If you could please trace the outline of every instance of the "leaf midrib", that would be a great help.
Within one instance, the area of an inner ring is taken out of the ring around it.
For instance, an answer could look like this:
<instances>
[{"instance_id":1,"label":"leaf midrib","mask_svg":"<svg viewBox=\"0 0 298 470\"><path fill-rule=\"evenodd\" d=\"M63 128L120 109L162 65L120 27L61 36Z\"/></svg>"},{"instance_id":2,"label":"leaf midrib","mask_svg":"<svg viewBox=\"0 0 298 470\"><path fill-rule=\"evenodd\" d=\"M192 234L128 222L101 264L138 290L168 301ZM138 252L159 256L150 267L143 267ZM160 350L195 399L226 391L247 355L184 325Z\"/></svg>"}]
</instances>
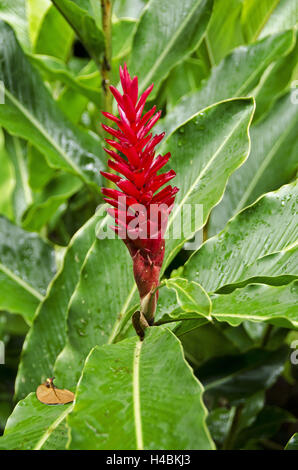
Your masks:
<instances>
[{"instance_id":1,"label":"leaf midrib","mask_svg":"<svg viewBox=\"0 0 298 470\"><path fill-rule=\"evenodd\" d=\"M184 29L188 23L191 19L195 11L200 4L202 0L196 0L195 4L183 21L180 26L176 31L176 32L172 37L165 48L162 53L156 61L154 65L150 70L143 80L140 85L140 89L143 90L160 65L164 59L164 58L175 43L178 38L179 38L180 34Z\"/></svg>"},{"instance_id":2,"label":"leaf midrib","mask_svg":"<svg viewBox=\"0 0 298 470\"><path fill-rule=\"evenodd\" d=\"M210 166L211 166L218 155L223 149L230 139L234 133L243 123L243 119L240 119L237 123L232 129L231 131L221 144L205 166L194 181L185 195L174 211L169 221L165 236L168 232L176 216L181 209L186 200L188 199L199 182L206 173ZM166 262L171 258L177 247L176 247L168 254ZM197 228L198 231L204 224L204 220L200 227Z\"/></svg>"},{"instance_id":3,"label":"leaf midrib","mask_svg":"<svg viewBox=\"0 0 298 470\"><path fill-rule=\"evenodd\" d=\"M296 123L296 119L294 119L291 125L282 133L266 156L263 160L257 171L254 175L251 181L239 202L235 210L235 213L238 213L243 207L249 196L253 190L272 159L282 144L284 140L289 134Z\"/></svg>"},{"instance_id":4,"label":"leaf midrib","mask_svg":"<svg viewBox=\"0 0 298 470\"><path fill-rule=\"evenodd\" d=\"M140 359L143 342L138 339L135 347L133 361L133 397L134 417L136 440L136 446L137 450L144 450L142 427L141 413L140 390Z\"/></svg>"},{"instance_id":5,"label":"leaf midrib","mask_svg":"<svg viewBox=\"0 0 298 470\"><path fill-rule=\"evenodd\" d=\"M40 301L43 301L44 297L35 289L29 284L18 276L12 271L0 262L0 270L18 284L36 298Z\"/></svg>"},{"instance_id":6,"label":"leaf midrib","mask_svg":"<svg viewBox=\"0 0 298 470\"><path fill-rule=\"evenodd\" d=\"M35 118L5 87L5 93L12 102L21 112L33 125L58 153L66 162L72 169L78 175L86 182L85 176L81 170L69 157L64 151L52 138L38 122Z\"/></svg>"}]
</instances>

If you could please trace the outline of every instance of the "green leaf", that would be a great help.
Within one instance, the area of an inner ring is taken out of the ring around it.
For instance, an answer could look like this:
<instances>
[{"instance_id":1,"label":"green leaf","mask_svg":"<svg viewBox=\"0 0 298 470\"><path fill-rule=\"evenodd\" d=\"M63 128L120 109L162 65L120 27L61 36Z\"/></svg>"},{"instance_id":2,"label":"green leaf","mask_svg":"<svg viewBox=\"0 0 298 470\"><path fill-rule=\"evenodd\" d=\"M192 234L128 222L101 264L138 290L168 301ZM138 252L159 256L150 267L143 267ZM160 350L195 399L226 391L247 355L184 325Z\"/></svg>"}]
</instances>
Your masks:
<instances>
[{"instance_id":1,"label":"green leaf","mask_svg":"<svg viewBox=\"0 0 298 470\"><path fill-rule=\"evenodd\" d=\"M257 102L257 106L256 113L254 117L254 122L255 122L263 118L277 100L279 98L285 94L291 88L294 73L298 60L298 42L296 37L296 43L294 48L288 55L284 56L269 66L259 83L253 92Z\"/></svg>"},{"instance_id":2,"label":"green leaf","mask_svg":"<svg viewBox=\"0 0 298 470\"><path fill-rule=\"evenodd\" d=\"M113 3L113 14L114 14L119 18L127 18L138 19L143 9L146 5L148 2L148 0L114 0Z\"/></svg>"},{"instance_id":3,"label":"green leaf","mask_svg":"<svg viewBox=\"0 0 298 470\"><path fill-rule=\"evenodd\" d=\"M137 21L129 18L124 18L121 20L117 20L112 23L112 42L113 60L116 60L122 57L130 51L132 46L133 35L136 25Z\"/></svg>"},{"instance_id":4,"label":"green leaf","mask_svg":"<svg viewBox=\"0 0 298 470\"><path fill-rule=\"evenodd\" d=\"M14 219L17 224L21 225L22 216L28 207L33 201L33 197L28 178L27 157L27 146L26 142L5 132L5 146L14 170L14 178L15 182L13 194L13 199Z\"/></svg>"},{"instance_id":5,"label":"green leaf","mask_svg":"<svg viewBox=\"0 0 298 470\"><path fill-rule=\"evenodd\" d=\"M289 93L279 100L264 120L251 127L251 139L252 143L250 155L244 164L230 178L222 201L212 211L208 228L208 234L213 235L223 228L228 220L242 209L256 200L260 195L278 188L283 184L288 183L296 173L298 166L297 158L298 146L297 138L298 108L291 100L291 94Z\"/></svg>"},{"instance_id":6,"label":"green leaf","mask_svg":"<svg viewBox=\"0 0 298 470\"><path fill-rule=\"evenodd\" d=\"M276 325L288 327L298 327L298 280L287 285L278 287L274 286L269 286L261 284L251 284L241 289L235 289L231 294L211 295L212 307L212 316L218 320L227 322L233 326L237 326L245 320L256 321L265 321Z\"/></svg>"},{"instance_id":7,"label":"green leaf","mask_svg":"<svg viewBox=\"0 0 298 470\"><path fill-rule=\"evenodd\" d=\"M226 0L216 0L214 4L214 8L205 39L209 58L210 65L213 66L219 63L230 51L244 42L243 34L240 21L242 8L242 0L229 0L229 7L227 8Z\"/></svg>"},{"instance_id":8,"label":"green leaf","mask_svg":"<svg viewBox=\"0 0 298 470\"><path fill-rule=\"evenodd\" d=\"M0 35L1 39L0 52L1 63L0 78L4 83L5 104L0 106L0 123L11 133L28 140L45 155L50 166L68 171L79 177L98 191L98 185L102 182L98 171L104 167L100 159L104 158L99 139L72 125L63 114L53 100L38 74L33 68L25 56L17 42L13 30L6 24L0 21Z\"/></svg>"},{"instance_id":9,"label":"green leaf","mask_svg":"<svg viewBox=\"0 0 298 470\"><path fill-rule=\"evenodd\" d=\"M243 430L239 435L235 443L236 448L244 449L248 448L249 449L252 443L260 440L262 445L262 439L267 439L275 435L278 431L283 423L287 422L290 423L295 423L296 419L293 415L286 410L273 406L266 406L259 414L254 424L248 428Z\"/></svg>"},{"instance_id":10,"label":"green leaf","mask_svg":"<svg viewBox=\"0 0 298 470\"><path fill-rule=\"evenodd\" d=\"M211 320L211 303L209 298L207 294L202 287L198 284L194 282L188 282L187 280L180 278L176 278L174 279L170 279L165 281L167 287L175 291L178 303L184 311L189 312L196 312L201 315Z\"/></svg>"},{"instance_id":11,"label":"green leaf","mask_svg":"<svg viewBox=\"0 0 298 470\"><path fill-rule=\"evenodd\" d=\"M285 249L296 242L298 233L297 212L297 201L298 183L282 186L278 191L266 194L253 205L248 207L233 218L227 225L223 231L203 244L199 250L193 254L185 266L183 277L199 283L208 292L214 292L227 285L251 282L248 276L255 274L248 267L261 258L265 258L259 267L258 278L262 278L260 267L264 265L264 274L266 278L275 276L272 258L266 256ZM293 275L292 269L297 270L297 263L289 263L289 272L285 263L283 275ZM273 269L268 272L267 261ZM296 256L297 252L292 250L290 254ZM277 256L275 260L279 263L281 258Z\"/></svg>"},{"instance_id":12,"label":"green leaf","mask_svg":"<svg viewBox=\"0 0 298 470\"><path fill-rule=\"evenodd\" d=\"M14 225L4 217L0 216L0 309L7 310L13 313L21 313L28 324L32 321L35 310L44 297L48 285L55 272L55 262L54 253L50 246L47 244L35 234L29 233Z\"/></svg>"},{"instance_id":13,"label":"green leaf","mask_svg":"<svg viewBox=\"0 0 298 470\"><path fill-rule=\"evenodd\" d=\"M80 272L86 256L95 239L95 232L97 223L103 218L99 215L95 215L75 234L70 243L64 256L62 265L49 286L47 295L39 307L33 324L26 338L16 381L16 394L18 398L22 398L33 390L48 377L53 376L53 367L57 356L64 346L66 337L66 320L67 306L79 279Z\"/></svg>"},{"instance_id":14,"label":"green leaf","mask_svg":"<svg viewBox=\"0 0 298 470\"><path fill-rule=\"evenodd\" d=\"M136 336L117 344L97 347L90 354L84 367L82 378L78 387L75 407L68 421L71 432L70 449L146 449L150 450L157 449L213 449L214 447L205 423L206 411L202 399L203 389L192 373L184 358L180 343L168 329L151 328L146 334L146 339L142 343Z\"/></svg>"},{"instance_id":15,"label":"green leaf","mask_svg":"<svg viewBox=\"0 0 298 470\"><path fill-rule=\"evenodd\" d=\"M28 176L28 180L30 188L34 191L39 191L43 189L57 173L57 171L49 166L44 155L37 150L36 148L29 144L27 150L27 156Z\"/></svg>"},{"instance_id":16,"label":"green leaf","mask_svg":"<svg viewBox=\"0 0 298 470\"><path fill-rule=\"evenodd\" d=\"M60 60L44 55L29 55L30 62L40 70L45 79L52 81L60 81L73 90L87 98L98 106L101 106L100 78L98 71L88 75L79 75L76 77Z\"/></svg>"},{"instance_id":17,"label":"green leaf","mask_svg":"<svg viewBox=\"0 0 298 470\"><path fill-rule=\"evenodd\" d=\"M298 433L294 434L287 444L285 450L298 450Z\"/></svg>"},{"instance_id":18,"label":"green leaf","mask_svg":"<svg viewBox=\"0 0 298 470\"><path fill-rule=\"evenodd\" d=\"M297 0L280 0L277 6L274 10L267 22L260 35L259 36L260 38L283 30L290 29L296 25L298 21L298 17Z\"/></svg>"},{"instance_id":19,"label":"green leaf","mask_svg":"<svg viewBox=\"0 0 298 470\"><path fill-rule=\"evenodd\" d=\"M134 39L131 54L131 58L129 68L131 73L139 76L139 87L142 92L154 81L155 86L152 97L153 98L161 83L166 77L174 66L178 64L181 60L189 56L199 46L207 27L212 12L213 0L185 0L182 2L179 0L164 0L161 6L159 0L151 0L140 19Z\"/></svg>"},{"instance_id":20,"label":"green leaf","mask_svg":"<svg viewBox=\"0 0 298 470\"><path fill-rule=\"evenodd\" d=\"M17 37L21 44L26 50L30 50L31 46L29 36L28 25L26 11L26 0L14 0L13 2L10 0L0 0L0 19L6 22L13 28L16 33Z\"/></svg>"},{"instance_id":21,"label":"green leaf","mask_svg":"<svg viewBox=\"0 0 298 470\"><path fill-rule=\"evenodd\" d=\"M28 5L28 14L30 25L30 33L34 52L40 54L44 54L56 57L65 61L69 58L70 51L74 38L74 34L71 28L60 13L52 4L50 0L46 0L46 2L38 0L29 0Z\"/></svg>"},{"instance_id":22,"label":"green leaf","mask_svg":"<svg viewBox=\"0 0 298 470\"><path fill-rule=\"evenodd\" d=\"M158 126L158 131L165 130L169 133L178 127L184 122L200 110L210 105L219 101L234 97L248 95L256 85L269 64L276 60L293 48L295 37L292 31L288 31L264 39L252 45L246 46L242 46L234 50L231 54L221 61L217 67L213 68L209 79L203 82L199 90L183 97L174 108Z\"/></svg>"},{"instance_id":23,"label":"green leaf","mask_svg":"<svg viewBox=\"0 0 298 470\"><path fill-rule=\"evenodd\" d=\"M273 385L277 378L283 371L285 361L288 355L288 348L282 348L275 351L270 351L259 349L254 349L242 354L214 358L206 362L196 370L196 375L203 384L206 393L214 398L222 397L229 400L230 404L237 405L244 402L246 398L250 397L260 391L265 390Z\"/></svg>"},{"instance_id":24,"label":"green leaf","mask_svg":"<svg viewBox=\"0 0 298 470\"><path fill-rule=\"evenodd\" d=\"M80 279L72 296L69 306L67 325L67 339L65 347L59 356L55 366L54 376L59 377L59 381L69 387L75 386L81 374L85 358L94 346L114 342L122 327L129 319L131 303L138 304L138 299L132 269L132 264L130 256L122 240L113 238L98 239L94 238L94 242L90 248L84 262L80 275ZM103 227L106 228L107 220L103 220ZM114 233L108 228L110 236Z\"/></svg>"},{"instance_id":25,"label":"green leaf","mask_svg":"<svg viewBox=\"0 0 298 470\"><path fill-rule=\"evenodd\" d=\"M51 0L55 6L68 22L82 42L89 54L99 66L104 50L104 37L102 31L98 28L91 2L87 2L86 0ZM100 4L96 7L100 10Z\"/></svg>"},{"instance_id":26,"label":"green leaf","mask_svg":"<svg viewBox=\"0 0 298 470\"><path fill-rule=\"evenodd\" d=\"M175 184L179 189L171 216L170 215L166 235L166 245L165 266L169 263L183 245L185 241L193 236L204 225L213 206L217 204L223 194L228 178L245 160L249 151L249 143L248 130L254 110L254 103L252 99L236 99L216 104L200 112L173 133L162 147L162 152L171 152L172 156L169 167L173 168L176 172ZM195 204L202 204L202 217L196 217L195 210ZM179 217L183 222L183 233L179 233L180 226ZM192 208L191 217L186 217L187 210Z\"/></svg>"},{"instance_id":27,"label":"green leaf","mask_svg":"<svg viewBox=\"0 0 298 470\"><path fill-rule=\"evenodd\" d=\"M8 419L4 434L0 439L0 449L5 450L45 450L50 446L50 450L60 450L65 449L67 441L67 429L65 423L65 419L72 409L73 404L65 405L51 406L43 404L37 400L35 393L31 393L23 400L18 403L9 419Z\"/></svg>"},{"instance_id":28,"label":"green leaf","mask_svg":"<svg viewBox=\"0 0 298 470\"><path fill-rule=\"evenodd\" d=\"M262 30L266 24L274 10L278 4L280 0L262 0L261 2L258 0L245 0L243 5L241 21L242 21L242 26L245 38L247 42L254 42L259 36Z\"/></svg>"},{"instance_id":29,"label":"green leaf","mask_svg":"<svg viewBox=\"0 0 298 470\"><path fill-rule=\"evenodd\" d=\"M59 207L78 191L82 187L82 183L80 179L70 174L60 174L49 183L40 194L36 196L33 203L28 208L23 216L22 225L26 230L35 231L40 231L43 226L48 223L52 216L54 216Z\"/></svg>"},{"instance_id":30,"label":"green leaf","mask_svg":"<svg viewBox=\"0 0 298 470\"><path fill-rule=\"evenodd\" d=\"M5 148L4 135L1 129L0 134L0 166L1 170L0 177L0 214L5 215L7 218L12 219L14 218L12 199L13 201L13 193L15 184L14 179L14 172L9 157Z\"/></svg>"}]
</instances>

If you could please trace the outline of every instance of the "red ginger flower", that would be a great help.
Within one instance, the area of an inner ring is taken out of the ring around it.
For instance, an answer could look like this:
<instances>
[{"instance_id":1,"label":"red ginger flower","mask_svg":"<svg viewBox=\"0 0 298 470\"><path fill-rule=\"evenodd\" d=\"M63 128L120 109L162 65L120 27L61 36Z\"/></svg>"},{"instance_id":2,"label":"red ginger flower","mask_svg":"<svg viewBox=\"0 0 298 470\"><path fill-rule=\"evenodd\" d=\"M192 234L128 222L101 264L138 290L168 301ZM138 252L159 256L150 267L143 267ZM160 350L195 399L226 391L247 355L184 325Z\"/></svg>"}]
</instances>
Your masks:
<instances>
[{"instance_id":1,"label":"red ginger flower","mask_svg":"<svg viewBox=\"0 0 298 470\"><path fill-rule=\"evenodd\" d=\"M133 259L134 275L141 299L141 310L148 323L152 325L158 296L157 288L165 250L164 234L169 214L172 209L178 188L169 185L161 190L159 189L176 176L174 170L158 175L158 171L168 162L171 154L155 156L155 148L164 137L164 133L152 136L151 130L160 117L161 111L155 113L156 107L143 114L144 107L148 96L152 90L153 84L138 98L138 77L131 78L125 63L124 68L120 67L120 76L123 92L123 96L114 86L109 87L118 104L119 118L106 112L102 114L117 125L117 129L102 124L103 129L109 133L118 140L105 139L108 145L116 150L105 149L109 156L108 165L111 169L121 174L122 176L112 173L101 172L103 176L115 183L119 190L107 188L102 188L102 193L106 196L105 200L114 207L107 210L115 220L116 224L113 228L124 241Z\"/></svg>"}]
</instances>

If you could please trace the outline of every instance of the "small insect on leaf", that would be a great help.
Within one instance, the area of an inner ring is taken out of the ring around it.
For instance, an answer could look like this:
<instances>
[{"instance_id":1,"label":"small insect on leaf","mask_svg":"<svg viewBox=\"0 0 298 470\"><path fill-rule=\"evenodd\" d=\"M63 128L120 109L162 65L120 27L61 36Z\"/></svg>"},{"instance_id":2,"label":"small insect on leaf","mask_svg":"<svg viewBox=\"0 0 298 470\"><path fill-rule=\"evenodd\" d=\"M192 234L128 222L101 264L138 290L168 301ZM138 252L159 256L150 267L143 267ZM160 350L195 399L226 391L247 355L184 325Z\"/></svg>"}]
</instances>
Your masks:
<instances>
[{"instance_id":1,"label":"small insect on leaf","mask_svg":"<svg viewBox=\"0 0 298 470\"><path fill-rule=\"evenodd\" d=\"M53 380L54 382L54 377L52 378L48 378L43 384L39 385L36 391L36 395L39 401L45 404L50 405L57 405L61 404L61 405L73 402L74 400L74 395L71 391L64 389L59 389L54 385Z\"/></svg>"}]
</instances>

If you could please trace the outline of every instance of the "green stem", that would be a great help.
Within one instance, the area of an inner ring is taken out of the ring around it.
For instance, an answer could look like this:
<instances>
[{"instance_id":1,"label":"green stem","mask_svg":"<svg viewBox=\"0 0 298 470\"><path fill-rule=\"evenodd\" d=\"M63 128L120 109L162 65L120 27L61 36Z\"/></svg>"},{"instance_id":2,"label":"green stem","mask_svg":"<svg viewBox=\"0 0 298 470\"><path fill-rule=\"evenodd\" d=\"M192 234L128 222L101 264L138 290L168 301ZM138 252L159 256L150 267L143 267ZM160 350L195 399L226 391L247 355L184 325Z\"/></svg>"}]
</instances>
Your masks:
<instances>
[{"instance_id":1,"label":"green stem","mask_svg":"<svg viewBox=\"0 0 298 470\"><path fill-rule=\"evenodd\" d=\"M109 87L111 83L111 72L112 50L112 34L111 29L112 7L112 0L101 0L102 18L102 26L104 37L105 47L104 56L102 62L101 68L102 80L102 84L104 95L104 109L108 112L112 113L112 96Z\"/></svg>"},{"instance_id":2,"label":"green stem","mask_svg":"<svg viewBox=\"0 0 298 470\"><path fill-rule=\"evenodd\" d=\"M223 450L229 450L233 449L234 442L235 440L238 427L243 408L243 404L241 404L237 406L229 432L223 445Z\"/></svg>"}]
</instances>

